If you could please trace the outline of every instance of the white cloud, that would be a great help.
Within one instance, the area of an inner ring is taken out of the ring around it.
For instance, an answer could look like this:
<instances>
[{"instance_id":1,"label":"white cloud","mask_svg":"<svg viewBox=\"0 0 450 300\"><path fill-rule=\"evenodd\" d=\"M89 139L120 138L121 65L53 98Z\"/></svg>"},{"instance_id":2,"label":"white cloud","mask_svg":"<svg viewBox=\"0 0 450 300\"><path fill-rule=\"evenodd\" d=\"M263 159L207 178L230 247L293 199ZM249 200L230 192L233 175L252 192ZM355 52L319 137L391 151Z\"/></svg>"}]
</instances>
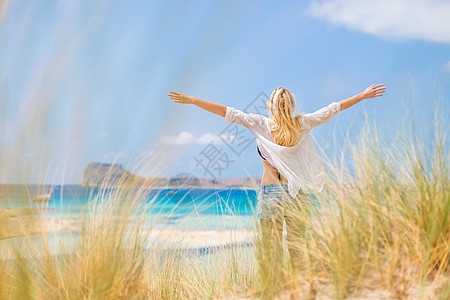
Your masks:
<instances>
[{"instance_id":1,"label":"white cloud","mask_svg":"<svg viewBox=\"0 0 450 300\"><path fill-rule=\"evenodd\" d=\"M318 1L313 1L310 6L310 12L313 16L327 20L336 25L343 25L352 30L357 30L366 33L385 38L404 39L415 39L446 43L450 43L450 1L446 0L322 0Z\"/></svg>"},{"instance_id":2,"label":"white cloud","mask_svg":"<svg viewBox=\"0 0 450 300\"><path fill-rule=\"evenodd\" d=\"M450 61L447 61L444 66L444 69L448 72L450 73Z\"/></svg>"},{"instance_id":3,"label":"white cloud","mask_svg":"<svg viewBox=\"0 0 450 300\"><path fill-rule=\"evenodd\" d=\"M170 145L195 144L208 144L212 142L217 145L218 144L222 144L223 142L219 135L209 133L205 133L199 137L195 137L191 132L183 131L176 136L165 136L160 139L163 144ZM228 135L228 139L233 138ZM225 138L225 135L222 137Z\"/></svg>"},{"instance_id":4,"label":"white cloud","mask_svg":"<svg viewBox=\"0 0 450 300\"><path fill-rule=\"evenodd\" d=\"M218 135L214 135L209 133L206 133L201 136L202 137L197 138L196 143L201 144L208 144L212 141L214 141L214 144L218 144L222 143L222 141Z\"/></svg>"},{"instance_id":5,"label":"white cloud","mask_svg":"<svg viewBox=\"0 0 450 300\"><path fill-rule=\"evenodd\" d=\"M178 136L165 136L161 138L161 142L164 144L173 144L178 145L192 143L192 142L194 138L193 134L189 132L183 131L184 132L180 132Z\"/></svg>"}]
</instances>

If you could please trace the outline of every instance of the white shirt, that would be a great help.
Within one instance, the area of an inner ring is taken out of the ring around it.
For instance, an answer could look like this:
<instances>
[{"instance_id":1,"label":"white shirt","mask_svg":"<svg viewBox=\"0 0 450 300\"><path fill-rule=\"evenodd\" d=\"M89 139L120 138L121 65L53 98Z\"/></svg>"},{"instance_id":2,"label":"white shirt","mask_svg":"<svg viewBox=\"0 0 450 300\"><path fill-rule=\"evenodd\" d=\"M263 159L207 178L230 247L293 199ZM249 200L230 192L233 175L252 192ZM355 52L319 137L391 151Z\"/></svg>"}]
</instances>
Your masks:
<instances>
[{"instance_id":1,"label":"white shirt","mask_svg":"<svg viewBox=\"0 0 450 300\"><path fill-rule=\"evenodd\" d=\"M288 188L290 196L295 197L300 189L305 193L316 193L322 191L326 177L326 171L322 160L309 134L310 130L315 127L331 120L341 109L340 103L336 102L330 104L312 113L301 113L302 121L301 136L299 142L295 145L291 147L283 146L274 143L270 130L271 119L263 115L252 113L246 113L232 107L227 106L224 120L229 123L234 123L246 127L255 134L260 151L266 160L280 172L288 181Z\"/></svg>"}]
</instances>

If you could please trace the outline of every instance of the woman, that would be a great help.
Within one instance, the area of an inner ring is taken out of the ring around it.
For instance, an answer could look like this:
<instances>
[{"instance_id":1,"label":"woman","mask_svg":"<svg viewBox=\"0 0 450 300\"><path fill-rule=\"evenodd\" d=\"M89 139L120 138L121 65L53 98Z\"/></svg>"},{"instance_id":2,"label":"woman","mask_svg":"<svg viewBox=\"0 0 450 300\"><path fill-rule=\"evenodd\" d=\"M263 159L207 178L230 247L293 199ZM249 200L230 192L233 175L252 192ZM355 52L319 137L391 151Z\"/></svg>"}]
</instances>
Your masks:
<instances>
[{"instance_id":1,"label":"woman","mask_svg":"<svg viewBox=\"0 0 450 300\"><path fill-rule=\"evenodd\" d=\"M324 182L325 169L316 149L309 135L309 131L313 128L329 121L338 113L366 99L382 96L386 88L381 84L370 86L361 93L341 101L333 103L312 113L294 115L295 107L295 97L288 89L281 87L274 89L267 103L269 118L258 114L250 113L245 113L237 109L172 91L168 95L175 103L192 104L223 117L226 122L232 122L245 127L252 131L257 139L258 151L263 161L264 170L258 195L257 212L263 235L271 237L270 240L278 242L282 240L283 223L286 219L286 224L289 252L294 263L300 263L300 253L295 253L295 242L304 232L304 228L296 227L287 214L291 209L287 207L287 203L297 205L302 209L304 203L307 199L306 195L316 193L322 190ZM268 245L274 245L270 241Z\"/></svg>"}]
</instances>

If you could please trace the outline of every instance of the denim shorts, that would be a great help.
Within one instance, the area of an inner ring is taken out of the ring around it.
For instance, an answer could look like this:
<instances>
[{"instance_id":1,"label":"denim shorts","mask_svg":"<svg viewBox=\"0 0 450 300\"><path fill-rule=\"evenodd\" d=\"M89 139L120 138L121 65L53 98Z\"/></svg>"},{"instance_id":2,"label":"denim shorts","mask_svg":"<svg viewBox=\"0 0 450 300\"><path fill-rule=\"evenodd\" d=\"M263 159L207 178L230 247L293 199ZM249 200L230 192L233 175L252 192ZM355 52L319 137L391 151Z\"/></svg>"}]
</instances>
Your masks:
<instances>
[{"instance_id":1,"label":"denim shorts","mask_svg":"<svg viewBox=\"0 0 450 300\"><path fill-rule=\"evenodd\" d=\"M258 219L282 221L288 217L288 212L293 209L306 209L309 205L308 201L311 196L315 196L311 194L305 194L301 189L294 199L288 192L288 187L287 183L275 183L261 186L258 193L256 210Z\"/></svg>"}]
</instances>

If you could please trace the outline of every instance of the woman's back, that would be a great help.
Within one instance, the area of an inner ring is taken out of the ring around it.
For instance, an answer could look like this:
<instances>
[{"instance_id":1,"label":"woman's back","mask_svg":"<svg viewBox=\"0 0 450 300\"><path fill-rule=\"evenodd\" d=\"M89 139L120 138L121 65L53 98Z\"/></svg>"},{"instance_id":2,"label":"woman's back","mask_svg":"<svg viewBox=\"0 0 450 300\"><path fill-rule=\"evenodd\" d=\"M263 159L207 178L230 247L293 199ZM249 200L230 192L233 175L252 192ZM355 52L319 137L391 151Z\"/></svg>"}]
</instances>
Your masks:
<instances>
[{"instance_id":1,"label":"woman's back","mask_svg":"<svg viewBox=\"0 0 450 300\"><path fill-rule=\"evenodd\" d=\"M267 160L263 160L265 171L261 180L261 185L275 183L277 177L276 172L280 173L281 177L277 182L287 182L289 187L289 191L292 196L296 195L300 189L307 193L317 192L322 190L325 177L325 169L315 146L308 132L313 128L329 121L340 111L340 103L334 102L329 105L312 113L301 114L301 118L302 126L298 134L298 142L294 145L289 147L275 143L271 130L273 126L274 121L265 116L253 113L245 113L232 107L227 107L225 118L225 122L232 122L247 128L255 134L257 140L257 144L262 155Z\"/></svg>"}]
</instances>

